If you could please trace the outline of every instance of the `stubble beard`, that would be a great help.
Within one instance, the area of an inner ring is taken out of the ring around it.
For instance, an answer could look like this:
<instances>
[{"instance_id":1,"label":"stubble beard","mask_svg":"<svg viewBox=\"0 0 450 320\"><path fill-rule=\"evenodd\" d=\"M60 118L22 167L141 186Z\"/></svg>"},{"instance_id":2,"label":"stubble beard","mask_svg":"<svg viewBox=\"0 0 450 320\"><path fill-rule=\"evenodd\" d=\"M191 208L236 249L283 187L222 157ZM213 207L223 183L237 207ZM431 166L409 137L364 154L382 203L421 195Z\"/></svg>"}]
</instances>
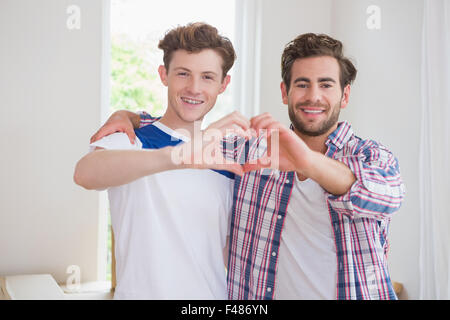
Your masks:
<instances>
[{"instance_id":1,"label":"stubble beard","mask_svg":"<svg viewBox=\"0 0 450 320\"><path fill-rule=\"evenodd\" d=\"M294 110L298 109L301 106L315 106L328 107L324 105L317 105L311 104L299 103L295 106L289 105L288 110L290 120L295 129L300 133L304 135L313 137L322 135L327 133L337 122L339 118L340 112L340 101L334 107L331 116L326 120L320 124L318 128L309 128L308 124L297 118Z\"/></svg>"}]
</instances>

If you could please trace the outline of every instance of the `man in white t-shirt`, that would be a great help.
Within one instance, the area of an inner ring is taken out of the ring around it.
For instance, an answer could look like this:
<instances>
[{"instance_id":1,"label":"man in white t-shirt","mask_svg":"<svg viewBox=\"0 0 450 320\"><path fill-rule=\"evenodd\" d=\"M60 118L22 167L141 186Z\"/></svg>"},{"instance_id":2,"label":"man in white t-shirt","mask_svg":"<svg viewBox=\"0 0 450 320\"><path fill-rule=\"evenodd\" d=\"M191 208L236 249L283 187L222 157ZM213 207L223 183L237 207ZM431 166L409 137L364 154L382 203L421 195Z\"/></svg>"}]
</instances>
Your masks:
<instances>
[{"instance_id":1,"label":"man in white t-shirt","mask_svg":"<svg viewBox=\"0 0 450 320\"><path fill-rule=\"evenodd\" d=\"M200 121L214 105L218 95L225 90L230 80L227 74L235 59L235 53L231 42L217 33L217 29L206 24L197 23L173 29L160 41L159 46L164 52L164 66L158 67L161 80L168 89L168 105L164 116L157 122L137 130L135 144L131 143L125 133L119 132L91 144L92 151L77 163L74 176L75 182L87 189L108 189L115 244L117 285L114 299L227 299L227 292L224 254L232 203L233 174L243 172L239 164L207 165L218 170L199 170L207 167L199 157L207 155L206 150L219 150L221 137L199 149L195 146L204 141L196 121ZM236 112L211 125L207 130L216 129L221 133L234 126L242 130L249 129L249 121ZM191 155L179 161L174 160L178 154Z\"/></svg>"}]
</instances>

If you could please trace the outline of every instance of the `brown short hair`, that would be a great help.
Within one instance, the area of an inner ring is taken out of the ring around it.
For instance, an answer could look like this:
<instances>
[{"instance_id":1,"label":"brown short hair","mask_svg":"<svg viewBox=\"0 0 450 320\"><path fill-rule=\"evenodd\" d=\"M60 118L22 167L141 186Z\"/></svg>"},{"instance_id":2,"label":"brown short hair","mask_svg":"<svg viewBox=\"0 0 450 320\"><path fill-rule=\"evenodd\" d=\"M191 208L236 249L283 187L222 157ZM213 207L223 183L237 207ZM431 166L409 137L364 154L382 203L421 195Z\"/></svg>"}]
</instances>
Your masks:
<instances>
[{"instance_id":1,"label":"brown short hair","mask_svg":"<svg viewBox=\"0 0 450 320\"><path fill-rule=\"evenodd\" d=\"M220 35L215 27L205 23L191 23L184 26L179 26L167 32L164 37L159 43L158 47L164 51L163 61L167 71L174 51L182 49L192 53L198 52L204 49L213 49L222 57L223 61L222 69L224 78L233 65L236 58L235 51L231 42L228 38Z\"/></svg>"},{"instance_id":2,"label":"brown short hair","mask_svg":"<svg viewBox=\"0 0 450 320\"><path fill-rule=\"evenodd\" d=\"M307 33L299 36L287 44L282 55L281 65L282 73L282 78L289 92L291 77L291 72L292 66L296 59L321 56L330 56L336 58L340 68L340 82L342 91L348 84L353 82L356 76L357 71L352 62L347 58L343 56L343 46L341 42L324 34Z\"/></svg>"}]
</instances>

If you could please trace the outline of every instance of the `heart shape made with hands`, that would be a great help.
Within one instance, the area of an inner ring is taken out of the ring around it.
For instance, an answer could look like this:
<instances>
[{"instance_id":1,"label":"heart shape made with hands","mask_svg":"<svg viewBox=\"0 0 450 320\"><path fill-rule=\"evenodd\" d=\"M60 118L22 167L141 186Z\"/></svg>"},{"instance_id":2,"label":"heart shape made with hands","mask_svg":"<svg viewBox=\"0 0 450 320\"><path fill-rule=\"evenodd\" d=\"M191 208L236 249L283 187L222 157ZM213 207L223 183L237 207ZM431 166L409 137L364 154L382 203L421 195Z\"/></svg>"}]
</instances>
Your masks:
<instances>
[{"instance_id":1,"label":"heart shape made with hands","mask_svg":"<svg viewBox=\"0 0 450 320\"><path fill-rule=\"evenodd\" d=\"M249 119L239 114L232 114L217 121L201 132L201 137L194 137L190 144L192 151L184 161L195 168L207 168L231 171L241 175L245 172L268 168L284 171L291 171L296 169L301 161L310 150L302 140L290 129L275 120L270 114L266 113Z\"/></svg>"}]
</instances>

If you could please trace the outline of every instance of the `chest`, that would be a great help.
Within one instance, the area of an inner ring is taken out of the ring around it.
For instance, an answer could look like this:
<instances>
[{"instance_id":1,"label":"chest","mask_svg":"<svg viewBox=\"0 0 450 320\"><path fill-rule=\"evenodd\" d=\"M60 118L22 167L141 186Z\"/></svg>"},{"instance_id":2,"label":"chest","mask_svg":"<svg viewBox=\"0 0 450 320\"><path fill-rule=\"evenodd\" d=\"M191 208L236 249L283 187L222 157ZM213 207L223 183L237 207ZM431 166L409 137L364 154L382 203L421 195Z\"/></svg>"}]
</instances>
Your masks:
<instances>
[{"instance_id":1,"label":"chest","mask_svg":"<svg viewBox=\"0 0 450 320\"><path fill-rule=\"evenodd\" d=\"M300 227L302 226L311 227L316 230L322 230L331 233L331 225L330 216L327 203L327 193L321 186L311 179L307 179L304 181L300 181L295 177L295 179L292 190L287 209L286 220Z\"/></svg>"}]
</instances>

